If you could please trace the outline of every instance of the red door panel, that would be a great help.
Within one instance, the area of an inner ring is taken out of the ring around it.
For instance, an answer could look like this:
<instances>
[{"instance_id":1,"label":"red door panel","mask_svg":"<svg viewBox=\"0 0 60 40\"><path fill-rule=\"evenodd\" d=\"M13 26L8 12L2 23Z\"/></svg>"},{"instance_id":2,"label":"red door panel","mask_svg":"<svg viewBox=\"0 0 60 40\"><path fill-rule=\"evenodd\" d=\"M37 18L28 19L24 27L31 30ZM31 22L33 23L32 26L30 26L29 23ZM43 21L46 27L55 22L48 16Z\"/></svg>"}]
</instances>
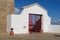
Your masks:
<instances>
[{"instance_id":1,"label":"red door panel","mask_svg":"<svg viewBox=\"0 0 60 40\"><path fill-rule=\"evenodd\" d=\"M42 24L41 23L42 15L30 14L29 15L29 33L36 32L41 32L42 31L41 26ZM33 18L33 16L34 16L34 17ZM34 20L34 18L35 18L35 19Z\"/></svg>"}]
</instances>

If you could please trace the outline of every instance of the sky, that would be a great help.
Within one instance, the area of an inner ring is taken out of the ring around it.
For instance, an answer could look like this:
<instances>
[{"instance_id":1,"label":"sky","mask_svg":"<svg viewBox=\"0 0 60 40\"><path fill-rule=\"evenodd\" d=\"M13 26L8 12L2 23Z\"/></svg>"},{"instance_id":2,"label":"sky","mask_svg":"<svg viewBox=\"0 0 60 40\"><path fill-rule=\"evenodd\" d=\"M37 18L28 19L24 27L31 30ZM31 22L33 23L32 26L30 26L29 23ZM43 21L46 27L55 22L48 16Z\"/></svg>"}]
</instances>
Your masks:
<instances>
[{"instance_id":1,"label":"sky","mask_svg":"<svg viewBox=\"0 0 60 40\"><path fill-rule=\"evenodd\" d=\"M35 3L38 3L43 7L48 10L48 14L51 18L52 22L51 20L51 23L54 24L60 25L60 0L15 0L15 7L16 13L19 13L20 12L22 7L25 6Z\"/></svg>"}]
</instances>

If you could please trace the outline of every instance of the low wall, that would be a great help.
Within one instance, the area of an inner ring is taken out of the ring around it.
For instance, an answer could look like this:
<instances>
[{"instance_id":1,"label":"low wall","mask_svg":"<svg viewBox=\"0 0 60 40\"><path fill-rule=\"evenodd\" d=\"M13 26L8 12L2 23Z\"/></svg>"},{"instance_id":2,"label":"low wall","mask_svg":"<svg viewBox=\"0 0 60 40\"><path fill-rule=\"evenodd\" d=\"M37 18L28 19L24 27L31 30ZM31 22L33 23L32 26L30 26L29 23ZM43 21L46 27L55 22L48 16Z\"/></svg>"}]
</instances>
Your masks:
<instances>
[{"instance_id":1,"label":"low wall","mask_svg":"<svg viewBox=\"0 0 60 40\"><path fill-rule=\"evenodd\" d=\"M60 33L60 25L51 25L49 28L49 32L54 33Z\"/></svg>"}]
</instances>

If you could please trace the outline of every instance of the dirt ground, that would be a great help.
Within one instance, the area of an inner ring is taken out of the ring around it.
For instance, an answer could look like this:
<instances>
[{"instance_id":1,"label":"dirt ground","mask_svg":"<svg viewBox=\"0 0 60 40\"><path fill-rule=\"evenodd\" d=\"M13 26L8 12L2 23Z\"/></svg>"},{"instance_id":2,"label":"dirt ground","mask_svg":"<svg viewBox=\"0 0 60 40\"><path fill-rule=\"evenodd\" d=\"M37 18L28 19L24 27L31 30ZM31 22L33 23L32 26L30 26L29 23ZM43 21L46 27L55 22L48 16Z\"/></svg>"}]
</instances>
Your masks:
<instances>
[{"instance_id":1,"label":"dirt ground","mask_svg":"<svg viewBox=\"0 0 60 40\"><path fill-rule=\"evenodd\" d=\"M60 40L60 34L47 33L34 33L32 34L16 34L12 36L8 34L3 34L2 36L0 33L0 40Z\"/></svg>"}]
</instances>

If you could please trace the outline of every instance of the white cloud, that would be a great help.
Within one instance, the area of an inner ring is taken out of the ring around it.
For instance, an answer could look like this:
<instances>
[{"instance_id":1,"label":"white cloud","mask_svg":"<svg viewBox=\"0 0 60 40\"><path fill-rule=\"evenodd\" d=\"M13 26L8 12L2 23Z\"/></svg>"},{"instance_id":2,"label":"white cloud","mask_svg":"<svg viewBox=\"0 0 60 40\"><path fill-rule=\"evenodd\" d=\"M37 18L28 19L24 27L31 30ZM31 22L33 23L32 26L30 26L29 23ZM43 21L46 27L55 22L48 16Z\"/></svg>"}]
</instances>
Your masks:
<instances>
[{"instance_id":1,"label":"white cloud","mask_svg":"<svg viewBox=\"0 0 60 40\"><path fill-rule=\"evenodd\" d=\"M52 24L56 24L60 25L60 19L55 19L57 20L52 20L51 24L52 22Z\"/></svg>"},{"instance_id":2,"label":"white cloud","mask_svg":"<svg viewBox=\"0 0 60 40\"><path fill-rule=\"evenodd\" d=\"M20 10L18 8L14 8L14 13L16 13L14 14L19 13Z\"/></svg>"},{"instance_id":3,"label":"white cloud","mask_svg":"<svg viewBox=\"0 0 60 40\"><path fill-rule=\"evenodd\" d=\"M60 21L60 19L57 19L57 21Z\"/></svg>"}]
</instances>

